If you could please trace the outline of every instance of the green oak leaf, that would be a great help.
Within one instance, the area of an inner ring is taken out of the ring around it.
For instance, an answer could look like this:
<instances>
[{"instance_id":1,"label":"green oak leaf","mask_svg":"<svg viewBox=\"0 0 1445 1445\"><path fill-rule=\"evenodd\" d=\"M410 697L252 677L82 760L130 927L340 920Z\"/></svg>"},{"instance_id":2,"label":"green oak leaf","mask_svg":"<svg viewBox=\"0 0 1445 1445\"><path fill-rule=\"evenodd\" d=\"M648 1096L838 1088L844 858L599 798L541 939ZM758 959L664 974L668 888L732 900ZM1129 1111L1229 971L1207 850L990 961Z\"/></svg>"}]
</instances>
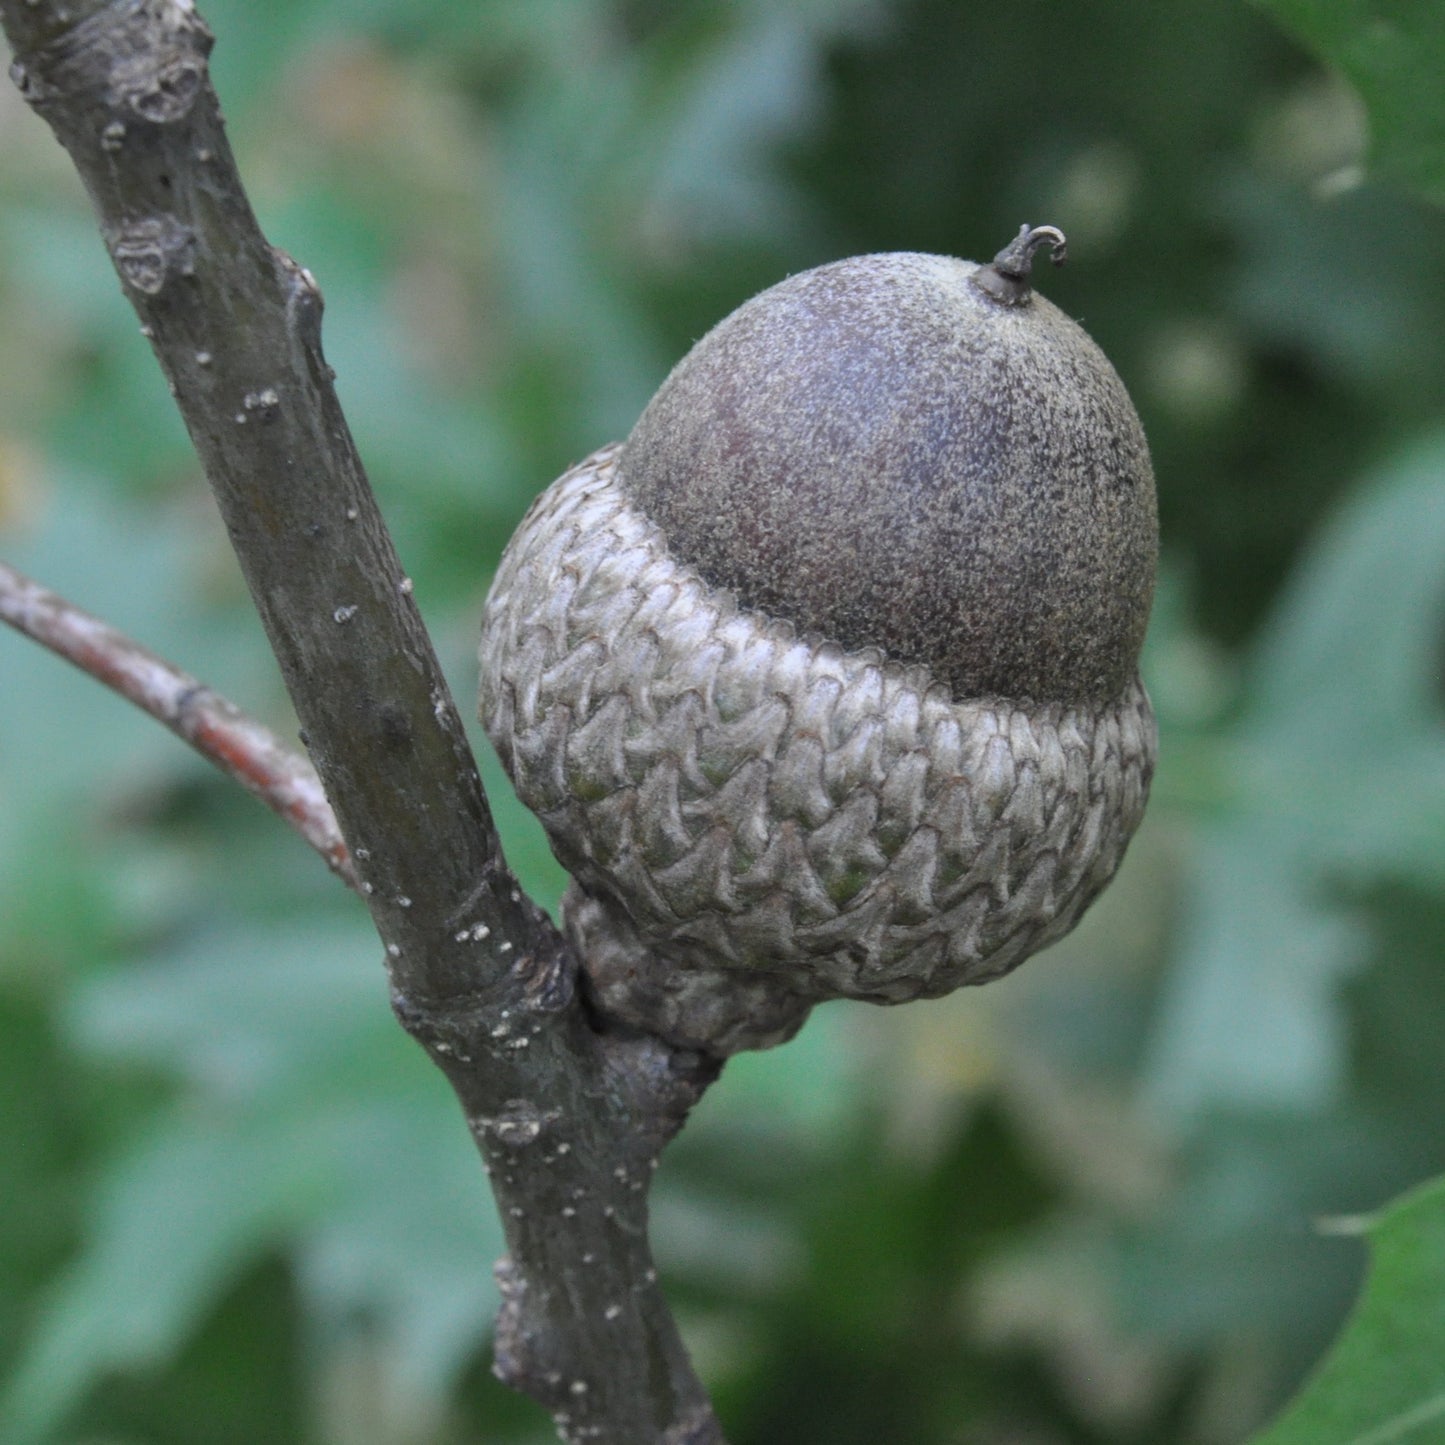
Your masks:
<instances>
[{"instance_id":1,"label":"green oak leaf","mask_svg":"<svg viewBox=\"0 0 1445 1445\"><path fill-rule=\"evenodd\" d=\"M1444 1176L1412 1192L1365 1222L1362 1229L1370 1244L1371 1264L1364 1291L1346 1328L1304 1391L1275 1423L1252 1441L1252 1445L1434 1445L1445 1440L1445 1180Z\"/></svg>"}]
</instances>

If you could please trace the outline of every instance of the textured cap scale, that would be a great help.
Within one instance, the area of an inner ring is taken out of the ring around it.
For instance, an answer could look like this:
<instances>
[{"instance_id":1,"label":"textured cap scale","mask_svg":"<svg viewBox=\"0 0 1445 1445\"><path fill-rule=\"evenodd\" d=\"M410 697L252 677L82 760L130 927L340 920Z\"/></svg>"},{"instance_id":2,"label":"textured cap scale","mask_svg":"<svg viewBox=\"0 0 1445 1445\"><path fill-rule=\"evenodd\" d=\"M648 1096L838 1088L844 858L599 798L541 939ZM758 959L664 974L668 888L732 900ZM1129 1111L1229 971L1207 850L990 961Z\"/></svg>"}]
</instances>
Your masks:
<instances>
[{"instance_id":1,"label":"textured cap scale","mask_svg":"<svg viewBox=\"0 0 1445 1445\"><path fill-rule=\"evenodd\" d=\"M1027 232L990 267L910 253L857 258L793 277L743 306L702 340L666 381L625 445L589 457L539 498L507 549L484 614L481 718L518 788L576 881L565 910L600 1005L613 1016L715 1054L776 1043L796 1029L812 1002L839 995L893 1003L996 977L1069 929L1114 872L1144 808L1155 749L1154 721L1136 672L1153 586L1158 527L1147 447L1123 385L1084 331L1027 287L1028 258L1046 231Z\"/></svg>"}]
</instances>

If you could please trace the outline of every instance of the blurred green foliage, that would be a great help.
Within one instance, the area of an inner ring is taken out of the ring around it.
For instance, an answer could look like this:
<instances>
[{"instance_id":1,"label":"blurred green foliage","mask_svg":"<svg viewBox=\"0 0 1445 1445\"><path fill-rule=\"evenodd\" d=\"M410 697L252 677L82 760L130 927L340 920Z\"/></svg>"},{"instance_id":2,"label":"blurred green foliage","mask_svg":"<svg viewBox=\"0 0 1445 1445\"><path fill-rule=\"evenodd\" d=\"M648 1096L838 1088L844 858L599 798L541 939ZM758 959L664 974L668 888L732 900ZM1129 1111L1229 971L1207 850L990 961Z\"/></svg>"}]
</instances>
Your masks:
<instances>
[{"instance_id":1,"label":"blurred green foliage","mask_svg":"<svg viewBox=\"0 0 1445 1445\"><path fill-rule=\"evenodd\" d=\"M1427 0L1257 0L1263 6L1350 79L1368 108L1372 130L1371 163L1437 202L1445 202L1445 95L1436 81L1445 69L1445 10Z\"/></svg>"},{"instance_id":2,"label":"blurred green foliage","mask_svg":"<svg viewBox=\"0 0 1445 1445\"><path fill-rule=\"evenodd\" d=\"M1227 1445L1267 1420L1319 1359L1361 1280L1363 1248L1319 1219L1367 1212L1445 1165L1445 738L1440 713L1445 564L1445 219L1387 179L1440 196L1438 14L1425 5L1271 5L1335 72L1251 7L1195 0L982 8L919 0L210 0L215 76L263 225L321 278L341 394L459 696L470 695L473 636L492 561L529 498L574 458L624 433L673 359L734 304L790 271L863 249L929 249L986 259L1027 219L1068 230L1072 264L1046 284L1113 357L1144 414L1159 474L1166 566L1145 666L1165 738L1152 812L1116 885L1070 940L990 989L897 1011L827 1006L786 1049L735 1060L665 1161L656 1206L657 1245L688 1336L737 1444L900 1441L912 1445ZM0 1439L172 1444L445 1445L550 1439L536 1411L488 1379L485 1338L500 1231L447 1089L389 1018L377 944L355 905L295 839L151 724L20 638L0 641ZM74 177L44 128L8 89L0 98L0 536L4 555L287 728L286 704L166 390L113 280ZM1305 1411L1397 1323L1440 1312L1437 1207L1428 1193L1383 1217L1374 1289ZM1393 1416L1407 1445L1441 1438L1439 1419L1408 1416L1445 1388L1437 1334L1382 1414L1347 1417L1357 1434ZM488 763L511 858L534 891L555 900L561 874ZM1327 1442L1316 1415L1290 1416L1268 1440Z\"/></svg>"}]
</instances>

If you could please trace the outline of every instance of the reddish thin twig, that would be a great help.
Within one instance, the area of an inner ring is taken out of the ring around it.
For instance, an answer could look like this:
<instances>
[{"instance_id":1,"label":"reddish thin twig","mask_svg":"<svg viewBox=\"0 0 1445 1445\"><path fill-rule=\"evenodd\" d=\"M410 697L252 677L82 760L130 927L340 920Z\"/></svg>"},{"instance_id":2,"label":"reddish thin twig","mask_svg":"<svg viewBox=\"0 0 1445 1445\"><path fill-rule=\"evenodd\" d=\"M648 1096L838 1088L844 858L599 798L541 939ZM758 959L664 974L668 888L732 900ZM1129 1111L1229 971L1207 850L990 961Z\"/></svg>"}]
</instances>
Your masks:
<instances>
[{"instance_id":1,"label":"reddish thin twig","mask_svg":"<svg viewBox=\"0 0 1445 1445\"><path fill-rule=\"evenodd\" d=\"M209 687L122 633L0 561L0 620L46 647L157 719L214 765L249 790L302 835L344 882L359 892L359 883L347 848L316 773L308 759L285 744L272 731Z\"/></svg>"}]
</instances>

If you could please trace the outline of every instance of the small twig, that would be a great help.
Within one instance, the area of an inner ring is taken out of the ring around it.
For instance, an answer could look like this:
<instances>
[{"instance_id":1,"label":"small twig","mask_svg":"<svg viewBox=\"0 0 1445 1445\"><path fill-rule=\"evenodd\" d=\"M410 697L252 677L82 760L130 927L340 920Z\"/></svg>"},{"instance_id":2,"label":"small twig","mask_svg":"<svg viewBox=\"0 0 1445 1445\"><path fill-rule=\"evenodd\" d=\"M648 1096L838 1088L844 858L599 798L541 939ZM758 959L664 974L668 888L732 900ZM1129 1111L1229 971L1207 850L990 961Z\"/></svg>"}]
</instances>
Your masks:
<instances>
[{"instance_id":1,"label":"small twig","mask_svg":"<svg viewBox=\"0 0 1445 1445\"><path fill-rule=\"evenodd\" d=\"M0 620L51 650L162 723L226 775L241 784L295 829L354 891L361 889L350 855L315 771L307 757L288 747L275 733L208 686L99 619L0 560Z\"/></svg>"}]
</instances>

